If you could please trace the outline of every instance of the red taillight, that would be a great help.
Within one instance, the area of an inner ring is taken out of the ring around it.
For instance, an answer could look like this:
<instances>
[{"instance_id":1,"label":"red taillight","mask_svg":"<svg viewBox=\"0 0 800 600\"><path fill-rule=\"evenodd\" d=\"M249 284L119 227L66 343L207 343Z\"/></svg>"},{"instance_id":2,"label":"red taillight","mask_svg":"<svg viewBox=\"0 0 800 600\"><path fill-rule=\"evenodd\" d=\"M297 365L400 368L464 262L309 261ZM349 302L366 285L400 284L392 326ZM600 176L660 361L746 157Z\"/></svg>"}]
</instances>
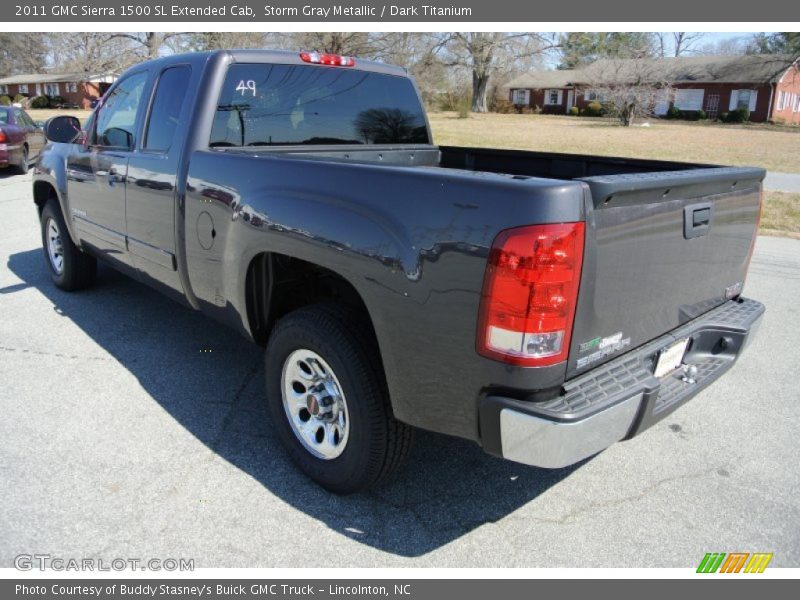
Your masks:
<instances>
[{"instance_id":1,"label":"red taillight","mask_svg":"<svg viewBox=\"0 0 800 600\"><path fill-rule=\"evenodd\" d=\"M335 66L351 67L355 66L355 60L351 57L315 52L300 52L300 57L303 61L308 63Z\"/></svg>"},{"instance_id":2,"label":"red taillight","mask_svg":"<svg viewBox=\"0 0 800 600\"><path fill-rule=\"evenodd\" d=\"M583 222L528 226L502 231L494 240L485 273L477 337L477 352L484 356L520 366L540 366L551 365L567 359L581 273L585 230Z\"/></svg>"},{"instance_id":3,"label":"red taillight","mask_svg":"<svg viewBox=\"0 0 800 600\"><path fill-rule=\"evenodd\" d=\"M7 142L7 138L8 139L6 134L4 131L0 130L0 143L4 143Z\"/></svg>"}]
</instances>

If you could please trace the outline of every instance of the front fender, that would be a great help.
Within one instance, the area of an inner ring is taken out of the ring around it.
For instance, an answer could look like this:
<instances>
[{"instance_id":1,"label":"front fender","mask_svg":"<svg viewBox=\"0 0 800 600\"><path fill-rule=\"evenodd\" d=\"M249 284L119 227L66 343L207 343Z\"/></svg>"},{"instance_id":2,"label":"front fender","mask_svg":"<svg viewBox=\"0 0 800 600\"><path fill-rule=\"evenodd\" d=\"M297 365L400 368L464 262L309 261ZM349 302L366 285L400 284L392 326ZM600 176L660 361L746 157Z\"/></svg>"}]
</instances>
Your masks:
<instances>
[{"instance_id":1,"label":"front fender","mask_svg":"<svg viewBox=\"0 0 800 600\"><path fill-rule=\"evenodd\" d=\"M41 186L46 185L54 191L71 239L76 245L80 245L80 239L74 226L69 201L67 167L67 157L71 149L71 144L56 143L50 142L42 149L37 158L33 172L33 190L34 200L38 203L45 199L44 195L41 190Z\"/></svg>"}]
</instances>

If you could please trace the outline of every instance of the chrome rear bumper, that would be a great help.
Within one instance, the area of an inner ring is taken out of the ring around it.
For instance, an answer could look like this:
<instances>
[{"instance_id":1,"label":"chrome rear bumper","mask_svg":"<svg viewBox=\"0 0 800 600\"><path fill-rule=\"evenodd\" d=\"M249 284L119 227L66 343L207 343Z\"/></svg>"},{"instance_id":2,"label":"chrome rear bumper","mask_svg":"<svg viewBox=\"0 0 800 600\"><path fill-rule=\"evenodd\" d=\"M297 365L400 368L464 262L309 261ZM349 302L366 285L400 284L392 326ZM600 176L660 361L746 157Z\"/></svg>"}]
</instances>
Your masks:
<instances>
[{"instance_id":1,"label":"chrome rear bumper","mask_svg":"<svg viewBox=\"0 0 800 600\"><path fill-rule=\"evenodd\" d=\"M578 462L599 452L618 441L633 437L660 420L696 395L729 369L747 346L758 326L765 310L763 304L745 298L728 302L667 334L594 369L566 383L558 397L542 402L525 401L490 395L481 402L480 416L483 447L486 451L520 463L547 468L559 468ZM687 337L691 339L683 364L696 366L696 374L687 380L679 370L657 379L653 374L658 352L676 341Z\"/></svg>"}]
</instances>

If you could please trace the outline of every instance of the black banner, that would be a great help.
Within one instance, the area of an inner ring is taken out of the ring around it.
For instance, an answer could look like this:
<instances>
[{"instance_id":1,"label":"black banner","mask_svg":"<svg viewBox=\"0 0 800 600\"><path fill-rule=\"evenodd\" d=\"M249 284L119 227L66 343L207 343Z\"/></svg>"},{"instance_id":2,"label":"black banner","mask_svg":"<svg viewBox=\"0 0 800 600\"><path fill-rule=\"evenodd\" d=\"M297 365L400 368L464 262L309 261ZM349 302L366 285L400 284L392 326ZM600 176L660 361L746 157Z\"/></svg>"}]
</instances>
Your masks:
<instances>
[{"instance_id":1,"label":"black banner","mask_svg":"<svg viewBox=\"0 0 800 600\"><path fill-rule=\"evenodd\" d=\"M144 2L133 0L87 0L75 2L60 0L34 0L22 1L0 4L0 16L3 21L25 23L50 22L248 22L252 23L385 22L628 22L683 20L697 22L760 22L785 13L786 0L762 0L757 3L745 3L740 0L730 0L723 5L679 0L646 3L639 0L608 0L604 2L525 2L518 0L401 0L396 3L372 0L349 3L332 0L174 0Z\"/></svg>"},{"instance_id":2,"label":"black banner","mask_svg":"<svg viewBox=\"0 0 800 600\"><path fill-rule=\"evenodd\" d=\"M403 580L399 579L351 580L338 579L256 580L146 579L114 580L5 580L0 583L0 596L5 600L15 599L82 600L90 599L115 600L166 600L177 598L184 600L212 599L217 600L294 600L302 598L313 598L321 600L375 600L387 598L394 600L437 600L450 599L465 600L493 598L571 598L575 597L596 598L613 597L684 598L715 596L728 599L751 598L757 594L770 597L789 597L795 582L788 580L712 576L690 580L651 580L645 579L618 581L612 580L534 580L512 579L476 580Z\"/></svg>"}]
</instances>

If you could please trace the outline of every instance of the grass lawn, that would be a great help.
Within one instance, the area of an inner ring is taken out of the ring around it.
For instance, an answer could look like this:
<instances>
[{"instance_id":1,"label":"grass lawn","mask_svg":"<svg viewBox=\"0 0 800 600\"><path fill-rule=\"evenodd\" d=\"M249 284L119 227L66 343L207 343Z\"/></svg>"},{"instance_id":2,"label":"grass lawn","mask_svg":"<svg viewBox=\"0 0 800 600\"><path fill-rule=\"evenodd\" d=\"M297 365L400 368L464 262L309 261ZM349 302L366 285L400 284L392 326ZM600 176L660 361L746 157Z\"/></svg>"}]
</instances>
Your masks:
<instances>
[{"instance_id":1,"label":"grass lawn","mask_svg":"<svg viewBox=\"0 0 800 600\"><path fill-rule=\"evenodd\" d=\"M651 127L623 128L608 120L538 115L502 115L496 114L472 115L466 119L458 119L455 113L433 113L429 114L436 144L478 146L603 155L718 163L732 165L761 166L774 171L800 173L800 161L797 153L800 148L800 128L775 127L755 124L742 126L660 121L650 121ZM766 192L760 233L771 235L786 235L800 238L800 194ZM33 109L28 111L34 120L44 120L58 114L70 114L85 122L92 111Z\"/></svg>"},{"instance_id":2,"label":"grass lawn","mask_svg":"<svg viewBox=\"0 0 800 600\"><path fill-rule=\"evenodd\" d=\"M56 115L68 115L78 117L83 123L90 116L91 112L90 110L67 109L26 109L26 112L30 115L33 120L37 121L39 120L44 121Z\"/></svg>"},{"instance_id":3,"label":"grass lawn","mask_svg":"<svg viewBox=\"0 0 800 600\"><path fill-rule=\"evenodd\" d=\"M431 112L429 116L436 144L444 145L473 146L670 160L742 166L759 166L777 172L800 173L800 127L775 126L762 124L726 125L713 123L669 121L654 119L646 120L651 126L624 128L612 120L549 115L470 114L467 119L459 119L455 113Z\"/></svg>"},{"instance_id":4,"label":"grass lawn","mask_svg":"<svg viewBox=\"0 0 800 600\"><path fill-rule=\"evenodd\" d=\"M783 235L795 238L800 238L800 194L795 193L771 192L765 192L764 204L760 228L760 233L768 235Z\"/></svg>"}]
</instances>

